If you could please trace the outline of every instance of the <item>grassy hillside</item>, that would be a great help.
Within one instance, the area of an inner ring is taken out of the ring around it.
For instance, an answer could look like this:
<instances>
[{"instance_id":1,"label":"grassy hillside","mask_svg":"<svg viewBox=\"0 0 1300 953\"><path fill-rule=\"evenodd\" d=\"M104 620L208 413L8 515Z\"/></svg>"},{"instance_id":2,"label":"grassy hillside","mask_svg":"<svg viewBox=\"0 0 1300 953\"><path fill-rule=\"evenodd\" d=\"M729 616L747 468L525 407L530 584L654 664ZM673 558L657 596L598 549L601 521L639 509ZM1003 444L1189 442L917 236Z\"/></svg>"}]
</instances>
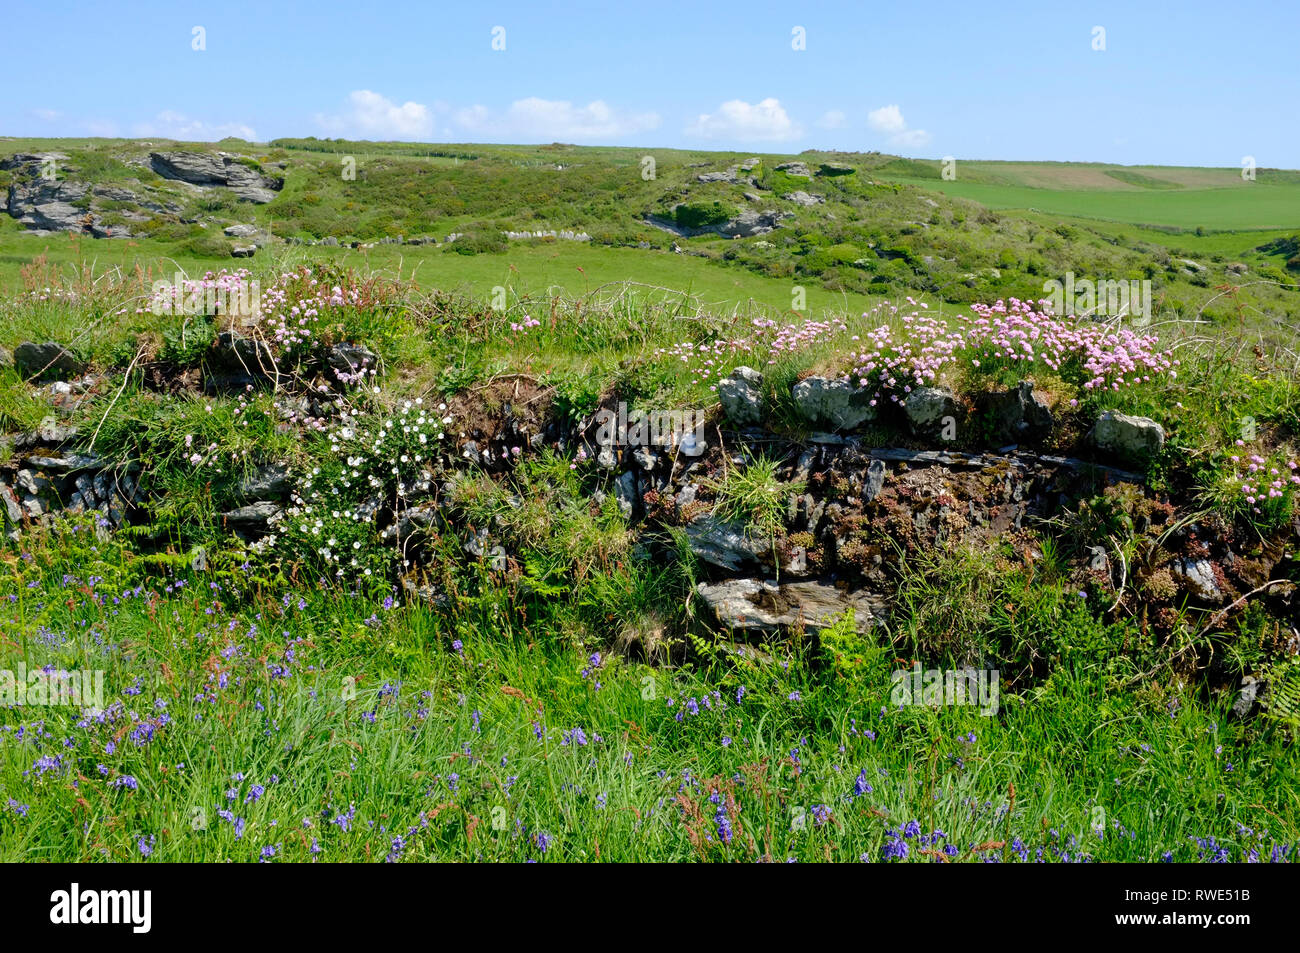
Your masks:
<instances>
[{"instance_id":1,"label":"grassy hillside","mask_svg":"<svg viewBox=\"0 0 1300 953\"><path fill-rule=\"evenodd\" d=\"M283 140L262 146L230 140L219 145L283 179L283 189L265 206L241 202L228 192L166 183L145 167L150 150L182 148L175 143L9 140L2 153L62 148L74 175L120 183L132 177L170 197L183 211L132 224L126 248L83 250L23 235L14 222L0 220L0 282L18 288L20 267L44 252L56 263L90 257L124 267L171 268L168 257L190 269L225 261L238 241L219 234L223 226L253 222L278 240L368 245L368 260L446 288L466 289L483 298L508 275L532 291L554 282L573 292L590 282L629 281L697 292L709 301L731 305L751 298L778 309L797 305L796 286L820 306L859 307L869 299L921 293L953 303L1042 295L1045 282L1073 274L1093 280L1150 280L1159 316L1230 321L1240 305L1278 321L1295 321L1297 260L1286 244L1300 222L1300 177L1262 169L1257 182L1245 183L1231 171L1033 163L961 163L956 182L940 179L938 164L874 154L757 155L563 146L471 146ZM747 210L783 216L771 231L736 239L707 232L684 238L649 223L713 215L723 220ZM506 239L502 232L578 231L591 240ZM287 260L339 260L341 251L301 244ZM777 165L804 162L811 176L792 175ZM1228 301L1209 290L1227 284L1239 286ZM101 214L126 225L122 210L108 208ZM403 240L400 255L380 243Z\"/></svg>"}]
</instances>

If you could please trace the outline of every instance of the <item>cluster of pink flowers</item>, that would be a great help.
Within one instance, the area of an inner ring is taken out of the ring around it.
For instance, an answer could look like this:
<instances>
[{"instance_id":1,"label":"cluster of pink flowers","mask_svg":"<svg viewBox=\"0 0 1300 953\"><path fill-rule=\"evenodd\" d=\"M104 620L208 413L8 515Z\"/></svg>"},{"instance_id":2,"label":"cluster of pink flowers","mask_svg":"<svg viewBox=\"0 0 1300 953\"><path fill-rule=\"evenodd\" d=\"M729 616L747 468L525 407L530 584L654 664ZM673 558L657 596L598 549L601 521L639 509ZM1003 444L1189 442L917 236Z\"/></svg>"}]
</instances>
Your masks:
<instances>
[{"instance_id":1,"label":"cluster of pink flowers","mask_svg":"<svg viewBox=\"0 0 1300 953\"><path fill-rule=\"evenodd\" d=\"M1176 378L1179 362L1172 359L1172 350L1157 351L1158 339L1154 334L1141 335L1127 329L1112 330L1101 324L1054 316L1032 303L1011 299L991 306L971 305L976 317L971 321L966 340L967 350L979 350L987 357L1008 362L1041 363L1060 374L1069 364L1077 364L1088 377L1083 383L1084 389L1109 388L1114 391L1152 381L1154 375Z\"/></svg>"},{"instance_id":2,"label":"cluster of pink flowers","mask_svg":"<svg viewBox=\"0 0 1300 953\"><path fill-rule=\"evenodd\" d=\"M865 323L880 322L874 329L849 338L861 347L850 354L849 378L866 388L874 388L873 400L903 401L913 388L933 384L946 367L961 367L986 373L1002 366L1027 372L1040 365L1090 390L1105 388L1115 390L1147 383L1160 376L1176 377L1179 363L1169 350L1159 351L1157 337L1051 315L1040 305L1015 299L971 306L972 315L960 317L955 326L928 311L927 305L908 298L912 311L903 315L896 306L885 304L862 316ZM693 384L710 383L727 375L740 363L773 365L781 357L845 335L850 328L840 319L783 324L766 319L753 319L751 335L699 344L689 341L655 351L654 356L676 359L689 366Z\"/></svg>"},{"instance_id":3,"label":"cluster of pink flowers","mask_svg":"<svg viewBox=\"0 0 1300 953\"><path fill-rule=\"evenodd\" d=\"M807 320L796 324L783 324L769 319L755 318L750 322L754 332L746 337L718 340L705 344L698 344L689 341L656 350L653 357L670 357L686 364L693 376L692 384L711 381L724 377L741 362L773 365L783 356L804 350L848 332L847 324L837 318L826 321Z\"/></svg>"},{"instance_id":4,"label":"cluster of pink flowers","mask_svg":"<svg viewBox=\"0 0 1300 953\"><path fill-rule=\"evenodd\" d=\"M851 373L862 387L874 387L873 403L887 394L894 402L904 398L915 387L933 383L944 368L964 362L974 371L1013 366L1025 374L1038 365L1079 382L1086 391L1105 387L1114 390L1146 383L1163 374L1175 379L1179 362L1172 358L1172 351L1158 351L1158 338L1053 315L1028 302L1011 299L990 305L972 304L973 317L962 317L956 329L923 310L901 316L902 333L885 324L865 335L870 348L853 354Z\"/></svg>"},{"instance_id":5,"label":"cluster of pink flowers","mask_svg":"<svg viewBox=\"0 0 1300 953\"><path fill-rule=\"evenodd\" d=\"M1300 487L1300 463L1293 459L1284 460L1279 456L1271 460L1257 454L1251 454L1243 458L1239 453L1229 457L1233 465L1233 474L1229 479L1255 514L1262 515L1263 507L1271 505L1284 505L1297 491L1293 488ZM1242 440L1236 440L1237 447L1244 448L1246 443Z\"/></svg>"},{"instance_id":6,"label":"cluster of pink flowers","mask_svg":"<svg viewBox=\"0 0 1300 953\"><path fill-rule=\"evenodd\" d=\"M320 281L310 269L304 268L294 272L281 274L262 296L261 305L262 319L272 341L286 351L310 344L321 321L328 321L338 309L363 306L366 297L361 287L353 283L341 284Z\"/></svg>"},{"instance_id":7,"label":"cluster of pink flowers","mask_svg":"<svg viewBox=\"0 0 1300 953\"><path fill-rule=\"evenodd\" d=\"M250 287L256 287L247 268L233 271L223 269L218 272L207 271L201 278L192 279L182 277L179 281L156 286L148 302L142 307L137 308L135 313L140 314L148 312L172 314L181 313L213 313L216 309L210 306L220 301L222 305L221 310L229 312L229 303L246 303L250 301Z\"/></svg>"},{"instance_id":8,"label":"cluster of pink flowers","mask_svg":"<svg viewBox=\"0 0 1300 953\"><path fill-rule=\"evenodd\" d=\"M510 327L512 332L519 333L525 333L531 328L541 326L541 321L530 316L526 315L522 323L511 322Z\"/></svg>"}]
</instances>

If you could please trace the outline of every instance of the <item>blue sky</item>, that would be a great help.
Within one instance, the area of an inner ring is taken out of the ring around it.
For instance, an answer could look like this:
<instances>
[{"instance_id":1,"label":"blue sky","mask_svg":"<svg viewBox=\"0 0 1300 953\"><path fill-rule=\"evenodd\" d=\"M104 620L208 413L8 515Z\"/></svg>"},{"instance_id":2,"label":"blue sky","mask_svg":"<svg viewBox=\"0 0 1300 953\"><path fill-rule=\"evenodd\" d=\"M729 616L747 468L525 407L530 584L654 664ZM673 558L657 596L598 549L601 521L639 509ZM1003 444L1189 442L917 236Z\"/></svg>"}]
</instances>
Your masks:
<instances>
[{"instance_id":1,"label":"blue sky","mask_svg":"<svg viewBox=\"0 0 1300 953\"><path fill-rule=\"evenodd\" d=\"M1235 166L1248 154L1262 167L1300 168L1298 3L906 3L514 2L204 2L65 3L8 3L4 29L12 60L0 109L0 134L28 136L111 135L212 140L230 134L259 139L305 135L457 142L551 142L789 152L810 148L888 151L910 156ZM20 37L47 39L25 62ZM495 27L504 28L504 50L492 49ZM806 49L794 50L795 27L803 28ZM205 49L195 50L194 28L202 27ZM1094 49L1096 27L1104 28L1104 50Z\"/></svg>"}]
</instances>

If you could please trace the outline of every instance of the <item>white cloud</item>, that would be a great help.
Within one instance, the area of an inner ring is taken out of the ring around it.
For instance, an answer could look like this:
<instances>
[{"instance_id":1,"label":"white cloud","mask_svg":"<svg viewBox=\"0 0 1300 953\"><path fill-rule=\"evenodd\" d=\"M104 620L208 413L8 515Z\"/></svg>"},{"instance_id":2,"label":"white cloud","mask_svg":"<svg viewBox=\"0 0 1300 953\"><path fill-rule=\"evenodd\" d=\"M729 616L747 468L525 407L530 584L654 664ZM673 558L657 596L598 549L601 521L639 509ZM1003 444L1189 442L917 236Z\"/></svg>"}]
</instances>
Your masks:
<instances>
[{"instance_id":1,"label":"white cloud","mask_svg":"<svg viewBox=\"0 0 1300 953\"><path fill-rule=\"evenodd\" d=\"M334 135L346 138L398 140L427 140L432 138L434 127L433 111L426 105L410 101L398 105L380 94L369 90L356 90L349 94L344 112L336 115L317 114L316 121L322 128Z\"/></svg>"},{"instance_id":2,"label":"white cloud","mask_svg":"<svg viewBox=\"0 0 1300 953\"><path fill-rule=\"evenodd\" d=\"M583 141L616 139L657 128L661 119L656 113L633 113L614 109L602 100L596 100L584 106L575 106L572 102L529 97L514 102L502 113L498 114L481 105L460 109L453 115L455 124L468 132L507 138L555 141Z\"/></svg>"},{"instance_id":3,"label":"white cloud","mask_svg":"<svg viewBox=\"0 0 1300 953\"><path fill-rule=\"evenodd\" d=\"M768 98L752 105L741 100L732 100L723 103L715 113L700 115L695 122L686 128L686 134L706 139L723 139L739 141L783 141L800 138L803 130L791 119L777 99Z\"/></svg>"},{"instance_id":4,"label":"white cloud","mask_svg":"<svg viewBox=\"0 0 1300 953\"><path fill-rule=\"evenodd\" d=\"M907 127L900 109L897 105L889 105L871 111L868 115L868 124L877 131L889 134L895 134L901 132Z\"/></svg>"},{"instance_id":5,"label":"white cloud","mask_svg":"<svg viewBox=\"0 0 1300 953\"><path fill-rule=\"evenodd\" d=\"M36 108L29 111L32 115L41 120L47 122L53 122L61 118L63 114L58 110L46 108Z\"/></svg>"},{"instance_id":6,"label":"white cloud","mask_svg":"<svg viewBox=\"0 0 1300 953\"><path fill-rule=\"evenodd\" d=\"M837 110L829 110L822 115L816 122L817 127L823 129L839 129L845 126L847 118L844 112Z\"/></svg>"},{"instance_id":7,"label":"white cloud","mask_svg":"<svg viewBox=\"0 0 1300 953\"><path fill-rule=\"evenodd\" d=\"M186 141L209 142L231 137L254 141L258 140L253 127L240 123L212 123L188 117L174 110L162 110L152 120L135 123L132 128L132 134L137 137L167 138Z\"/></svg>"},{"instance_id":8,"label":"white cloud","mask_svg":"<svg viewBox=\"0 0 1300 953\"><path fill-rule=\"evenodd\" d=\"M931 135L924 129L909 129L899 106L894 103L871 111L868 115L868 125L876 131L888 136L891 145L913 148L922 147L930 141Z\"/></svg>"}]
</instances>

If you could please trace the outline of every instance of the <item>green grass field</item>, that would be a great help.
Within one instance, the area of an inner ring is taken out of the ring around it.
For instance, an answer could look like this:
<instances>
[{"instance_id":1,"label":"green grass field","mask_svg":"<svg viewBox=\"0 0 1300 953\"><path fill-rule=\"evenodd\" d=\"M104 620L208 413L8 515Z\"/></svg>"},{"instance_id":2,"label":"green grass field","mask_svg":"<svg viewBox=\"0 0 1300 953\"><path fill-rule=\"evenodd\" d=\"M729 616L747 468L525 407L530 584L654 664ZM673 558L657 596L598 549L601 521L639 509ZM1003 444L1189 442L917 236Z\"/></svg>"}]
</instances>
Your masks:
<instances>
[{"instance_id":1,"label":"green grass field","mask_svg":"<svg viewBox=\"0 0 1300 953\"><path fill-rule=\"evenodd\" d=\"M44 708L36 721L11 709L0 715L0 860L105 862L656 861L1129 862L1284 859L1296 835L1297 758L1278 732L1259 736L1226 719L1223 707L1176 696L1148 697L1110 691L1102 663L1073 652L1042 688L1003 700L999 717L983 717L977 708L899 708L891 703L891 671L906 664L878 651L846 681L814 645L775 646L770 653L671 669L623 660L600 645L575 647L547 621L497 613L491 588L465 603L454 621L425 607L325 590L307 582L269 587L240 572L149 578L131 571L128 552L69 534L30 542L33 560L11 563L4 623L27 640L6 657L54 657L70 667L104 668L111 704L88 722L67 708ZM1057 625L1079 625L1080 609L1063 607Z\"/></svg>"},{"instance_id":2,"label":"green grass field","mask_svg":"<svg viewBox=\"0 0 1300 953\"><path fill-rule=\"evenodd\" d=\"M416 282L426 288L466 294L481 300L489 299L497 286L506 288L510 296L573 297L616 294L623 285L652 299L688 303L691 309L791 312L793 285L790 281L760 276L748 271L669 252L594 246L571 242L529 242L513 244L506 253L469 256L446 254L431 247L380 245L370 249L329 248L281 249L275 252L276 267L290 268L307 261L377 272ZM10 233L0 240L0 289L21 287L20 270L41 255L55 268L66 271L89 266L99 273L113 268L128 274L140 269L156 278L171 278L177 267L192 276L236 264L173 254L164 242L145 240L98 241L60 237L32 237ZM811 282L804 286L805 312L864 312L880 299L873 296L831 291Z\"/></svg>"}]
</instances>

